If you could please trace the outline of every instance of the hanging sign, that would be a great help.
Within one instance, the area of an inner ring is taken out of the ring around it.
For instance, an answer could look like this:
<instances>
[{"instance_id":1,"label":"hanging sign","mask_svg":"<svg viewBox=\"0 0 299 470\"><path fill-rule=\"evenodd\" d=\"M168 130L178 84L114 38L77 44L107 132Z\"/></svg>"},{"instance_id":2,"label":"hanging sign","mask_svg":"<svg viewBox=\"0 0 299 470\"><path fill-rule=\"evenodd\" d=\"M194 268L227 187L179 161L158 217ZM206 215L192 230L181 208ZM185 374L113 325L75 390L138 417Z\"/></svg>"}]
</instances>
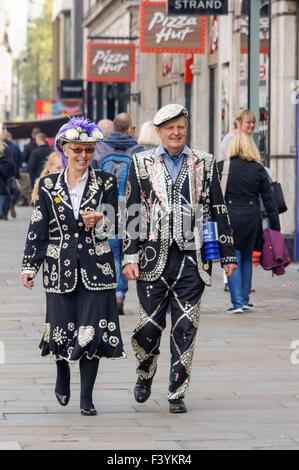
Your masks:
<instances>
[{"instance_id":1,"label":"hanging sign","mask_svg":"<svg viewBox=\"0 0 299 470\"><path fill-rule=\"evenodd\" d=\"M133 82L135 79L135 59L136 49L135 44L114 44L92 43L88 43L87 48L87 81L90 82Z\"/></svg>"},{"instance_id":2,"label":"hanging sign","mask_svg":"<svg viewBox=\"0 0 299 470\"><path fill-rule=\"evenodd\" d=\"M140 52L161 52L184 53L205 53L205 36L206 18L203 16L200 17L183 15L179 16L167 16L167 2L154 2L146 1L140 3Z\"/></svg>"},{"instance_id":3,"label":"hanging sign","mask_svg":"<svg viewBox=\"0 0 299 470\"><path fill-rule=\"evenodd\" d=\"M168 0L168 14L171 15L228 15L228 0L172 0Z\"/></svg>"}]
</instances>

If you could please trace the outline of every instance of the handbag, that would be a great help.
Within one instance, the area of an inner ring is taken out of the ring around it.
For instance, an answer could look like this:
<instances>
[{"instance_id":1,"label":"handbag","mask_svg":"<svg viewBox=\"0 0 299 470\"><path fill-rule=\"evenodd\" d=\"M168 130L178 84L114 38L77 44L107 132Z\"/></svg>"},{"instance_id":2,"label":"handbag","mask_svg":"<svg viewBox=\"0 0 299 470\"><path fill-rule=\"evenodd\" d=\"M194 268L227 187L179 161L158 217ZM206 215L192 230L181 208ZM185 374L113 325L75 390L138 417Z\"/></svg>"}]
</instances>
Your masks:
<instances>
[{"instance_id":1,"label":"handbag","mask_svg":"<svg viewBox=\"0 0 299 470\"><path fill-rule=\"evenodd\" d=\"M271 189L276 206L278 214L285 213L288 209L286 204L285 201L281 185L279 182L273 182L270 178L270 183Z\"/></svg>"}]
</instances>

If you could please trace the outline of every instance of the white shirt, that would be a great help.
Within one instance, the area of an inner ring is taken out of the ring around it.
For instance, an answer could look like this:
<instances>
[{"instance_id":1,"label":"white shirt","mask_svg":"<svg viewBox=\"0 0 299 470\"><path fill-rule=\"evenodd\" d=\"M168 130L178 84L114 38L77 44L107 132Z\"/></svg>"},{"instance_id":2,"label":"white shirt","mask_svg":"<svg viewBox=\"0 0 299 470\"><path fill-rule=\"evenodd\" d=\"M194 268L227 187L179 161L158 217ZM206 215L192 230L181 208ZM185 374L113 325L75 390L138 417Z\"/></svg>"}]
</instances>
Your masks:
<instances>
[{"instance_id":1,"label":"white shirt","mask_svg":"<svg viewBox=\"0 0 299 470\"><path fill-rule=\"evenodd\" d=\"M88 179L88 168L86 171L75 187L71 187L68 183L67 177L68 167L65 172L65 174L64 178L67 185L70 197L74 215L75 219L78 220L81 201L85 187L86 184Z\"/></svg>"}]
</instances>

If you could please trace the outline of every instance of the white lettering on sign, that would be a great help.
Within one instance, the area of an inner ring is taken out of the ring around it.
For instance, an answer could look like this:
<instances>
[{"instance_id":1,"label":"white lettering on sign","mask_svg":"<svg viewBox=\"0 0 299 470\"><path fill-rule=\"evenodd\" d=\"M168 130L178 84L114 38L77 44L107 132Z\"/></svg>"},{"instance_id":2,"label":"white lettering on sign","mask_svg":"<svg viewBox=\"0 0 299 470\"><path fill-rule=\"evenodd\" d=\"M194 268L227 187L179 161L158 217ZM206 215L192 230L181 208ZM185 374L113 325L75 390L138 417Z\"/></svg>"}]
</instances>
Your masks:
<instances>
[{"instance_id":1,"label":"white lettering on sign","mask_svg":"<svg viewBox=\"0 0 299 470\"><path fill-rule=\"evenodd\" d=\"M188 34L194 32L194 30L188 26L197 25L197 18L193 17L182 16L176 17L167 17L162 13L156 11L148 27L148 31L150 31L158 24L162 26L160 32L156 33L156 43L159 44L163 40L166 42L173 39L178 39L183 42Z\"/></svg>"},{"instance_id":2,"label":"white lettering on sign","mask_svg":"<svg viewBox=\"0 0 299 470\"><path fill-rule=\"evenodd\" d=\"M111 52L111 49L106 51L102 50L98 50L93 60L92 65L96 65L100 61L102 62L98 69L98 74L101 75L105 73L114 72L118 73L125 67L126 67L129 61L129 55L127 54L115 53L115 54Z\"/></svg>"},{"instance_id":3,"label":"white lettering on sign","mask_svg":"<svg viewBox=\"0 0 299 470\"><path fill-rule=\"evenodd\" d=\"M175 3L175 9L182 9L180 8L189 9L218 9L222 8L222 1L218 0L210 0L205 1L191 0L176 0Z\"/></svg>"}]
</instances>

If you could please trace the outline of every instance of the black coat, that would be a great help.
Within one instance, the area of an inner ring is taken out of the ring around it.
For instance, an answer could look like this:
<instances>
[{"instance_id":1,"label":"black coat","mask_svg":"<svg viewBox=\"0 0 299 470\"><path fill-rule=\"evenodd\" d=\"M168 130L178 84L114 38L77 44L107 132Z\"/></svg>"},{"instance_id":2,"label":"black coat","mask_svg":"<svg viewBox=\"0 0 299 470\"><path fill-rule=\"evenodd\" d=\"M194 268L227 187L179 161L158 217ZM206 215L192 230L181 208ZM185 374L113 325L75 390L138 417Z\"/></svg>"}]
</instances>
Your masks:
<instances>
[{"instance_id":1,"label":"black coat","mask_svg":"<svg viewBox=\"0 0 299 470\"><path fill-rule=\"evenodd\" d=\"M225 200L229 214L233 233L235 250L252 250L261 251L263 242L262 238L263 232L259 201L259 196L261 196L270 222L271 229L280 231L280 226L279 219L271 189L268 175L262 164L252 161L247 161L237 156L230 157L230 166L225 196ZM224 162L219 162L218 164L220 175L222 172Z\"/></svg>"},{"instance_id":2,"label":"black coat","mask_svg":"<svg viewBox=\"0 0 299 470\"><path fill-rule=\"evenodd\" d=\"M23 151L23 159L24 163L28 163L30 156L32 152L37 146L35 139L31 139L30 142L25 145Z\"/></svg>"},{"instance_id":3,"label":"black coat","mask_svg":"<svg viewBox=\"0 0 299 470\"><path fill-rule=\"evenodd\" d=\"M7 186L8 179L15 175L15 167L11 153L7 145L5 143L4 145L4 150L3 154L0 154L0 195L6 196L10 194L9 193Z\"/></svg>"},{"instance_id":4,"label":"black coat","mask_svg":"<svg viewBox=\"0 0 299 470\"><path fill-rule=\"evenodd\" d=\"M32 175L34 179L39 178L40 175L42 171L49 154L54 150L47 144L44 145L36 147L32 152L31 152L28 163L28 172Z\"/></svg>"}]
</instances>

